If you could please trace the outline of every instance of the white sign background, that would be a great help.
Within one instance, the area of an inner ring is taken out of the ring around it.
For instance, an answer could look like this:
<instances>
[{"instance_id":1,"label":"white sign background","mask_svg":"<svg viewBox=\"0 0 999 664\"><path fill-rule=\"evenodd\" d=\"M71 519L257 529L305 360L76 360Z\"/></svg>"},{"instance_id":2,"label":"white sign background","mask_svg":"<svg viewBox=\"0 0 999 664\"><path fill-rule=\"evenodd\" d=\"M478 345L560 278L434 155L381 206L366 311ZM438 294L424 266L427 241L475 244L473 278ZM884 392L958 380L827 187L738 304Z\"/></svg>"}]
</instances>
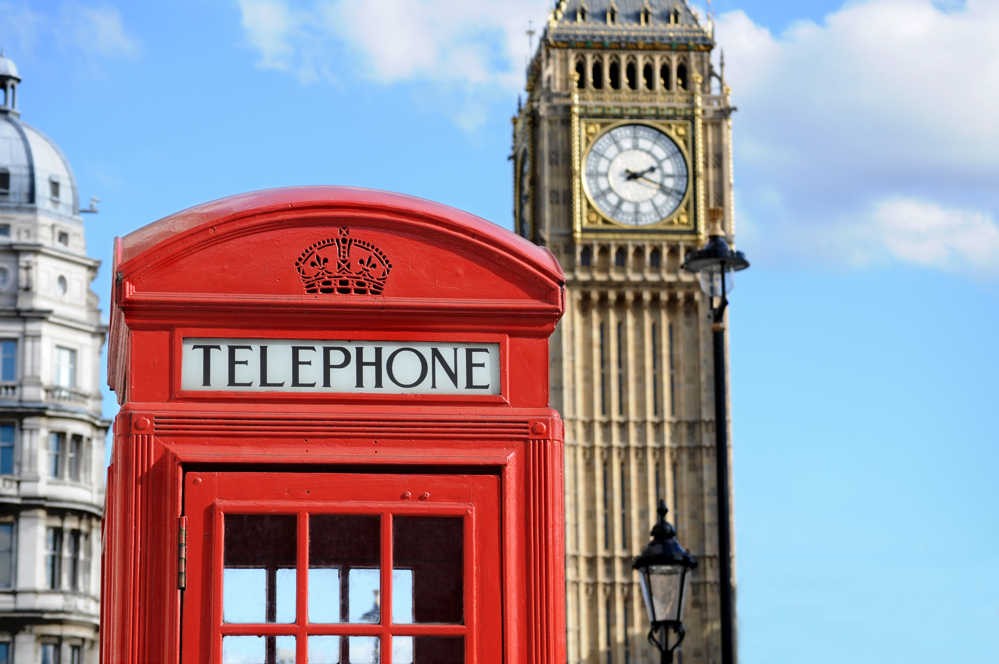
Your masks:
<instances>
[{"instance_id":1,"label":"white sign background","mask_svg":"<svg viewBox=\"0 0 999 664\"><path fill-rule=\"evenodd\" d=\"M182 389L193 391L424 394L454 395L500 395L499 343L461 343L406 341L367 341L184 338L182 345Z\"/></svg>"}]
</instances>

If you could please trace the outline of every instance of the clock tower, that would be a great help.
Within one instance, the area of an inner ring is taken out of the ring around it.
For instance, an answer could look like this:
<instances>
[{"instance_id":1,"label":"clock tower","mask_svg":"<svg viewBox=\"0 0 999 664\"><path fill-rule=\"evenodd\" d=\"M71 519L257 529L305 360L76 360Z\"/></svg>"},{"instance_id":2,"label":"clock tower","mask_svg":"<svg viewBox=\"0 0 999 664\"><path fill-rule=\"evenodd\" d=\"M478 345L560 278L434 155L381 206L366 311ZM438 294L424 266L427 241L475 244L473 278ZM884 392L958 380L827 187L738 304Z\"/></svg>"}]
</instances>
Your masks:
<instances>
[{"instance_id":1,"label":"clock tower","mask_svg":"<svg viewBox=\"0 0 999 664\"><path fill-rule=\"evenodd\" d=\"M695 278L679 270L685 255L703 244L709 233L733 234L731 106L723 66L712 65L713 26L684 0L558 0L527 70L527 97L514 120L513 138L515 226L518 233L553 250L566 272L567 310L551 346L552 405L563 413L566 427L565 484L568 650L570 664L635 664L658 661L659 653L645 642L648 625L631 562L647 541L659 496L666 500L683 545L699 558L683 616L687 634L676 660L688 664L712 664L720 661L720 634L717 495L714 458L713 368L709 306Z\"/></svg>"}]
</instances>

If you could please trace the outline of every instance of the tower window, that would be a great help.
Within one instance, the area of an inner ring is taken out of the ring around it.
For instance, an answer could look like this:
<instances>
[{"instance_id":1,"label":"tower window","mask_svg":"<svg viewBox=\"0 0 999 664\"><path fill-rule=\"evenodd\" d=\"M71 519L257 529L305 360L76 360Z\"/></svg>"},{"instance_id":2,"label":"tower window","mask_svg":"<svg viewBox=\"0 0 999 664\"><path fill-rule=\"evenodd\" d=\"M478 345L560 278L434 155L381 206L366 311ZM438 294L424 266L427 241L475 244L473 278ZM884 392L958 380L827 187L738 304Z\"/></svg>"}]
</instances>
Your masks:
<instances>
[{"instance_id":1,"label":"tower window","mask_svg":"<svg viewBox=\"0 0 999 664\"><path fill-rule=\"evenodd\" d=\"M659 326L657 322L652 322L650 331L651 359L651 376L652 398L653 415L657 417L661 415L660 394L661 356L659 334Z\"/></svg>"},{"instance_id":2,"label":"tower window","mask_svg":"<svg viewBox=\"0 0 999 664\"><path fill-rule=\"evenodd\" d=\"M689 85L687 68L686 64L682 63L677 66L677 84L678 88L685 91L689 89L688 84Z\"/></svg>"},{"instance_id":3,"label":"tower window","mask_svg":"<svg viewBox=\"0 0 999 664\"><path fill-rule=\"evenodd\" d=\"M651 18L651 13L649 8L646 6L641 9L640 15L640 21L641 25L649 25Z\"/></svg>"},{"instance_id":4,"label":"tower window","mask_svg":"<svg viewBox=\"0 0 999 664\"><path fill-rule=\"evenodd\" d=\"M601 416L606 416L608 412L607 386L608 378L608 367L606 329L606 324L601 322L599 328L599 353L600 373L599 377L600 381L599 391L600 407L600 412Z\"/></svg>"},{"instance_id":5,"label":"tower window","mask_svg":"<svg viewBox=\"0 0 999 664\"><path fill-rule=\"evenodd\" d=\"M65 231L59 231L57 234L57 242L64 246L69 246L69 233Z\"/></svg>"},{"instance_id":6,"label":"tower window","mask_svg":"<svg viewBox=\"0 0 999 664\"><path fill-rule=\"evenodd\" d=\"M637 69L635 62L629 62L626 67L626 83L628 88L634 90L638 88Z\"/></svg>"},{"instance_id":7,"label":"tower window","mask_svg":"<svg viewBox=\"0 0 999 664\"><path fill-rule=\"evenodd\" d=\"M14 474L14 462L15 452L16 430L14 424L8 423L0 424L0 474L7 475Z\"/></svg>"},{"instance_id":8,"label":"tower window","mask_svg":"<svg viewBox=\"0 0 999 664\"><path fill-rule=\"evenodd\" d=\"M654 89L654 68L650 63L646 63L643 68L643 81L645 89L650 90Z\"/></svg>"},{"instance_id":9,"label":"tower window","mask_svg":"<svg viewBox=\"0 0 999 664\"><path fill-rule=\"evenodd\" d=\"M577 22L582 22L586 21L587 17L587 10L585 5L581 5L577 11L576 18Z\"/></svg>"},{"instance_id":10,"label":"tower window","mask_svg":"<svg viewBox=\"0 0 999 664\"><path fill-rule=\"evenodd\" d=\"M585 64L583 58L577 58L575 66L576 89L584 89L586 84L585 79Z\"/></svg>"},{"instance_id":11,"label":"tower window","mask_svg":"<svg viewBox=\"0 0 999 664\"><path fill-rule=\"evenodd\" d=\"M620 63L615 59L610 62L608 75L610 87L616 90L621 88L620 69Z\"/></svg>"},{"instance_id":12,"label":"tower window","mask_svg":"<svg viewBox=\"0 0 999 664\"><path fill-rule=\"evenodd\" d=\"M660 84L662 89L667 91L672 90L672 80L669 62L661 64L660 69Z\"/></svg>"},{"instance_id":13,"label":"tower window","mask_svg":"<svg viewBox=\"0 0 999 664\"><path fill-rule=\"evenodd\" d=\"M54 201L58 201L60 198L60 184L59 180L53 177L49 179L50 191L50 198Z\"/></svg>"},{"instance_id":14,"label":"tower window","mask_svg":"<svg viewBox=\"0 0 999 664\"><path fill-rule=\"evenodd\" d=\"M603 66L602 59L597 58L592 62L591 71L591 76L590 80L591 84L594 89L602 89L603 85Z\"/></svg>"},{"instance_id":15,"label":"tower window","mask_svg":"<svg viewBox=\"0 0 999 664\"><path fill-rule=\"evenodd\" d=\"M602 464L602 486L603 518L603 541L605 549L612 549L611 539L612 535L611 526L612 512L610 503L611 499L611 488L610 465L605 459Z\"/></svg>"},{"instance_id":16,"label":"tower window","mask_svg":"<svg viewBox=\"0 0 999 664\"><path fill-rule=\"evenodd\" d=\"M668 360L669 364L668 368L669 378L669 410L671 416L675 416L676 412L675 386L676 380L676 358L675 349L674 326L669 323L668 330Z\"/></svg>"},{"instance_id":17,"label":"tower window","mask_svg":"<svg viewBox=\"0 0 999 664\"><path fill-rule=\"evenodd\" d=\"M580 265L586 267L591 266L592 262L592 249L588 246L584 246L580 252Z\"/></svg>"},{"instance_id":18,"label":"tower window","mask_svg":"<svg viewBox=\"0 0 999 664\"><path fill-rule=\"evenodd\" d=\"M624 333L624 326L623 322L618 322L616 328L616 358L617 380L618 402L618 414L624 417L626 403L625 362Z\"/></svg>"},{"instance_id":19,"label":"tower window","mask_svg":"<svg viewBox=\"0 0 999 664\"><path fill-rule=\"evenodd\" d=\"M655 248L650 251L649 257L649 261L650 267L657 269L661 267L662 254L660 249Z\"/></svg>"},{"instance_id":20,"label":"tower window","mask_svg":"<svg viewBox=\"0 0 999 664\"><path fill-rule=\"evenodd\" d=\"M612 5L607 11L606 17L608 24L613 24L617 22L617 17L618 13L616 7Z\"/></svg>"},{"instance_id":21,"label":"tower window","mask_svg":"<svg viewBox=\"0 0 999 664\"><path fill-rule=\"evenodd\" d=\"M614 261L616 267L626 267L626 252L624 248L618 248L615 252L615 257Z\"/></svg>"},{"instance_id":22,"label":"tower window","mask_svg":"<svg viewBox=\"0 0 999 664\"><path fill-rule=\"evenodd\" d=\"M671 12L670 22L674 24L679 24L681 21L681 14L679 9L674 9L672 13Z\"/></svg>"},{"instance_id":23,"label":"tower window","mask_svg":"<svg viewBox=\"0 0 999 664\"><path fill-rule=\"evenodd\" d=\"M0 195L8 195L10 188L10 174L9 170L4 168L5 169L0 169Z\"/></svg>"}]
</instances>

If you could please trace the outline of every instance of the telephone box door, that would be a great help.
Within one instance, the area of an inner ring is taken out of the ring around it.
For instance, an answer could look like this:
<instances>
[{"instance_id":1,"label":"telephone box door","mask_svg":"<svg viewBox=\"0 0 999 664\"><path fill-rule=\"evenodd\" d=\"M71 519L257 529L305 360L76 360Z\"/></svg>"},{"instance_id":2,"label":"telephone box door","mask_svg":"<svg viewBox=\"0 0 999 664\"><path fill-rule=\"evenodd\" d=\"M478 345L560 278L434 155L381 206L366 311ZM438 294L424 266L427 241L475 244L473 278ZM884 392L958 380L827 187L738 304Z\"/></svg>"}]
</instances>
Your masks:
<instances>
[{"instance_id":1,"label":"telephone box door","mask_svg":"<svg viewBox=\"0 0 999 664\"><path fill-rule=\"evenodd\" d=\"M182 664L247 664L498 664L503 658L501 614L500 481L491 474L397 474L282 472L189 472L185 475L184 513L187 569L182 606Z\"/></svg>"}]
</instances>

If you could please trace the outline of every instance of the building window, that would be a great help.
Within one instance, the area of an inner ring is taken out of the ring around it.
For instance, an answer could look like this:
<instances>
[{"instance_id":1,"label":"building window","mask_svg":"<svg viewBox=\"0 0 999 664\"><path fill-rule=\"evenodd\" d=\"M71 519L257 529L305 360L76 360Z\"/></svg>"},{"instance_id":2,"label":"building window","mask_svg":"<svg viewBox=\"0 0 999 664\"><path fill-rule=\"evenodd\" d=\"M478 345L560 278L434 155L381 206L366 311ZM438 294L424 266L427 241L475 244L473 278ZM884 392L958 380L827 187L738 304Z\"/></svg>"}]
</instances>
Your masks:
<instances>
[{"instance_id":1,"label":"building window","mask_svg":"<svg viewBox=\"0 0 999 664\"><path fill-rule=\"evenodd\" d=\"M11 643L4 641L0 641L0 664L12 664L11 649Z\"/></svg>"},{"instance_id":2,"label":"building window","mask_svg":"<svg viewBox=\"0 0 999 664\"><path fill-rule=\"evenodd\" d=\"M57 242L64 246L69 246L69 233L65 231L59 231L57 234Z\"/></svg>"},{"instance_id":3,"label":"building window","mask_svg":"<svg viewBox=\"0 0 999 664\"><path fill-rule=\"evenodd\" d=\"M56 346L56 354L54 382L56 386L67 388L75 388L77 380L77 354L75 349L60 346Z\"/></svg>"},{"instance_id":4,"label":"building window","mask_svg":"<svg viewBox=\"0 0 999 664\"><path fill-rule=\"evenodd\" d=\"M0 381L5 382L15 382L17 379L17 340L11 339L4 339L0 341Z\"/></svg>"},{"instance_id":5,"label":"building window","mask_svg":"<svg viewBox=\"0 0 999 664\"><path fill-rule=\"evenodd\" d=\"M41 644L41 657L40 664L60 664L60 644L57 642L45 642Z\"/></svg>"},{"instance_id":6,"label":"building window","mask_svg":"<svg viewBox=\"0 0 999 664\"><path fill-rule=\"evenodd\" d=\"M90 535L85 532L81 532L80 539L79 562L79 584L77 590L88 593L90 592L91 575Z\"/></svg>"},{"instance_id":7,"label":"building window","mask_svg":"<svg viewBox=\"0 0 999 664\"><path fill-rule=\"evenodd\" d=\"M10 188L10 173L8 169L0 169L0 195L8 195Z\"/></svg>"},{"instance_id":8,"label":"building window","mask_svg":"<svg viewBox=\"0 0 999 664\"><path fill-rule=\"evenodd\" d=\"M49 438L49 476L53 478L60 478L63 476L65 455L66 455L66 434L61 432L51 432Z\"/></svg>"},{"instance_id":9,"label":"building window","mask_svg":"<svg viewBox=\"0 0 999 664\"><path fill-rule=\"evenodd\" d=\"M14 424L4 423L0 425L0 475L10 475L14 473L16 429Z\"/></svg>"},{"instance_id":10,"label":"building window","mask_svg":"<svg viewBox=\"0 0 999 664\"><path fill-rule=\"evenodd\" d=\"M60 184L59 180L53 177L49 180L50 188L50 198L54 201L58 201L60 197Z\"/></svg>"},{"instance_id":11,"label":"building window","mask_svg":"<svg viewBox=\"0 0 999 664\"><path fill-rule=\"evenodd\" d=\"M9 588L13 587L13 564L15 559L14 550L14 522L2 522L0 525L0 588ZM0 664L6 661L0 656Z\"/></svg>"},{"instance_id":12,"label":"building window","mask_svg":"<svg viewBox=\"0 0 999 664\"><path fill-rule=\"evenodd\" d=\"M70 660L69 664L82 664L83 661L82 656L82 645L70 645Z\"/></svg>"},{"instance_id":13,"label":"building window","mask_svg":"<svg viewBox=\"0 0 999 664\"><path fill-rule=\"evenodd\" d=\"M81 582L81 532L78 530L73 530L68 532L68 549L65 563L67 568L66 573L67 584L68 589L75 590L79 590Z\"/></svg>"},{"instance_id":14,"label":"building window","mask_svg":"<svg viewBox=\"0 0 999 664\"><path fill-rule=\"evenodd\" d=\"M63 546L63 533L61 529L56 527L48 527L46 533L46 581L48 589L60 589L62 585L62 567L61 562Z\"/></svg>"},{"instance_id":15,"label":"building window","mask_svg":"<svg viewBox=\"0 0 999 664\"><path fill-rule=\"evenodd\" d=\"M10 224L4 223L6 224L0 224L0 237L10 237L11 233L11 228Z\"/></svg>"},{"instance_id":16,"label":"building window","mask_svg":"<svg viewBox=\"0 0 999 664\"><path fill-rule=\"evenodd\" d=\"M80 482L87 479L89 474L84 472L86 468L86 442L83 436L78 434L67 435L63 432L51 432L49 436L49 477Z\"/></svg>"}]
</instances>

